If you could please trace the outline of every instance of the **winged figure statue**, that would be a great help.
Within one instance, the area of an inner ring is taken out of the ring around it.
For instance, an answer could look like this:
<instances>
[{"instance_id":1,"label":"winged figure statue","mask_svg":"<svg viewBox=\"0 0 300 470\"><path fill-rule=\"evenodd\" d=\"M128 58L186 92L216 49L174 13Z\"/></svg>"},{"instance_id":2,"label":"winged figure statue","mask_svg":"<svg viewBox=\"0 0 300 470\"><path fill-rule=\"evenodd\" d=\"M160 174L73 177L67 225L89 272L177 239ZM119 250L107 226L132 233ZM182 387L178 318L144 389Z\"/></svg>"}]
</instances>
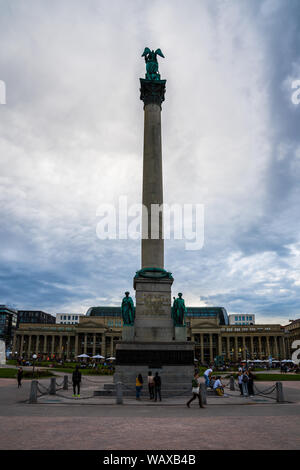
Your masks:
<instances>
[{"instance_id":1,"label":"winged figure statue","mask_svg":"<svg viewBox=\"0 0 300 470\"><path fill-rule=\"evenodd\" d=\"M163 58L164 58L164 56L160 48L155 51L153 49L152 51L147 47L146 47L141 57L145 57L146 67L146 73L145 78L148 80L160 80L160 75L158 72L158 66L157 55L158 55Z\"/></svg>"}]
</instances>

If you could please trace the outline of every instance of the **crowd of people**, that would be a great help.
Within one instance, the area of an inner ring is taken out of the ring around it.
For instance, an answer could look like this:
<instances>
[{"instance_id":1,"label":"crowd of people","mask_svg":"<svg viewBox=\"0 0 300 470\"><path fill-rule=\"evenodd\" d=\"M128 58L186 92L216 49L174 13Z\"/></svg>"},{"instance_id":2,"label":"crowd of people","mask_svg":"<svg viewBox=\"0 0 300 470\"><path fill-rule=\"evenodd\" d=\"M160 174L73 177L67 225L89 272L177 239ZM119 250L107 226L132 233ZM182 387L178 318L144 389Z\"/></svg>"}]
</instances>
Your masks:
<instances>
[{"instance_id":1,"label":"crowd of people","mask_svg":"<svg viewBox=\"0 0 300 470\"><path fill-rule=\"evenodd\" d=\"M157 371L153 377L151 370L150 372L149 370L148 377L148 389L150 401L151 400L157 401L158 397L160 402L162 400L161 395L161 384L162 386L161 378L158 373ZM143 386L143 378L141 374L138 374L136 378L136 400L140 400L141 393Z\"/></svg>"},{"instance_id":2,"label":"crowd of people","mask_svg":"<svg viewBox=\"0 0 300 470\"><path fill-rule=\"evenodd\" d=\"M255 393L254 390L254 381L255 377L251 367L239 366L238 371L237 380L239 387L241 396L248 397L253 397ZM214 375L214 366L208 366L203 375L206 388L214 391L217 396L224 396L225 392L225 386L220 375ZM158 401L156 400L162 401L161 392L162 381L157 371L153 377L151 370L148 374L147 380L149 397L150 400ZM198 371L196 368L192 383L192 396L185 405L190 408L190 404L195 400L198 400L199 407L204 409L202 395L200 388L201 379ZM141 400L141 394L144 384L143 376L139 373L136 377L136 399Z\"/></svg>"}]
</instances>

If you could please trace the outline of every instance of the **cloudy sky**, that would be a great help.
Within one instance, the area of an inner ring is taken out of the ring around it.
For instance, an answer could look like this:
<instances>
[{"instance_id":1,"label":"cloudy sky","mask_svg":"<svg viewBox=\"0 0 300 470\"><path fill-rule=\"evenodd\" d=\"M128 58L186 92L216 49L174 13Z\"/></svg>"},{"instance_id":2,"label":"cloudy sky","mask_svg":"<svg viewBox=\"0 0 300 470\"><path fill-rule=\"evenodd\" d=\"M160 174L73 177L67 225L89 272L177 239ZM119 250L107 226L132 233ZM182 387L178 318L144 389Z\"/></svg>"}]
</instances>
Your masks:
<instances>
[{"instance_id":1,"label":"cloudy sky","mask_svg":"<svg viewBox=\"0 0 300 470\"><path fill-rule=\"evenodd\" d=\"M300 79L300 4L298 0L125 0L0 0L0 78L6 85L6 104L0 105L0 247L0 302L24 309L40 309L50 312L83 312L93 305L118 305L126 289L134 295L131 279L140 267L140 242L136 240L99 240L96 234L98 206L105 203L117 204L120 195L127 196L130 205L141 201L143 130L143 104L139 99L139 78L144 76L145 66L141 55L145 46L163 51L166 59L160 59L160 73L168 82L162 117L164 184L165 203L203 203L205 210L205 244L200 251L187 251L183 240L166 241L165 267L174 274L173 295L182 290L187 305L222 305L230 312L256 313L258 322L283 323L300 316L300 222L299 218L300 186L300 106L292 102L292 82Z\"/></svg>"}]
</instances>

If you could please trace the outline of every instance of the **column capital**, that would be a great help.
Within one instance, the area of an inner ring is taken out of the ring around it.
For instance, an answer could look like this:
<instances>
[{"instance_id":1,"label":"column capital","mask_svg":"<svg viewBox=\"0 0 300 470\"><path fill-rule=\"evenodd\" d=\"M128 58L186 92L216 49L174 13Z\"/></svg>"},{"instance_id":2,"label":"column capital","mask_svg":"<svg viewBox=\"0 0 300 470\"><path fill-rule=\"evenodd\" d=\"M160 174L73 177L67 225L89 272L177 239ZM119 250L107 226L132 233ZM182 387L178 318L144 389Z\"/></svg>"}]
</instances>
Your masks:
<instances>
[{"instance_id":1,"label":"column capital","mask_svg":"<svg viewBox=\"0 0 300 470\"><path fill-rule=\"evenodd\" d=\"M140 98L144 103L144 107L148 104L156 104L160 106L165 99L166 84L166 80L149 80L140 78L140 82L141 86L140 91L141 93Z\"/></svg>"}]
</instances>

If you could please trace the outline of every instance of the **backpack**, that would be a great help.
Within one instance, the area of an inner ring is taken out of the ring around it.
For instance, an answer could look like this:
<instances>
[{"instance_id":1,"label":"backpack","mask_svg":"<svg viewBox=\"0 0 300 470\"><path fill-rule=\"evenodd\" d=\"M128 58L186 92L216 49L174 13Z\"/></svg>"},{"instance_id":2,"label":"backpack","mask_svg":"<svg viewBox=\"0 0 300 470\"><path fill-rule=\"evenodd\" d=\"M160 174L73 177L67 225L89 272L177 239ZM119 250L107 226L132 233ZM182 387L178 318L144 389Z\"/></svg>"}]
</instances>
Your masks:
<instances>
[{"instance_id":1,"label":"backpack","mask_svg":"<svg viewBox=\"0 0 300 470\"><path fill-rule=\"evenodd\" d=\"M243 375L243 380L242 378L243 383L248 383L249 379L247 375Z\"/></svg>"}]
</instances>

